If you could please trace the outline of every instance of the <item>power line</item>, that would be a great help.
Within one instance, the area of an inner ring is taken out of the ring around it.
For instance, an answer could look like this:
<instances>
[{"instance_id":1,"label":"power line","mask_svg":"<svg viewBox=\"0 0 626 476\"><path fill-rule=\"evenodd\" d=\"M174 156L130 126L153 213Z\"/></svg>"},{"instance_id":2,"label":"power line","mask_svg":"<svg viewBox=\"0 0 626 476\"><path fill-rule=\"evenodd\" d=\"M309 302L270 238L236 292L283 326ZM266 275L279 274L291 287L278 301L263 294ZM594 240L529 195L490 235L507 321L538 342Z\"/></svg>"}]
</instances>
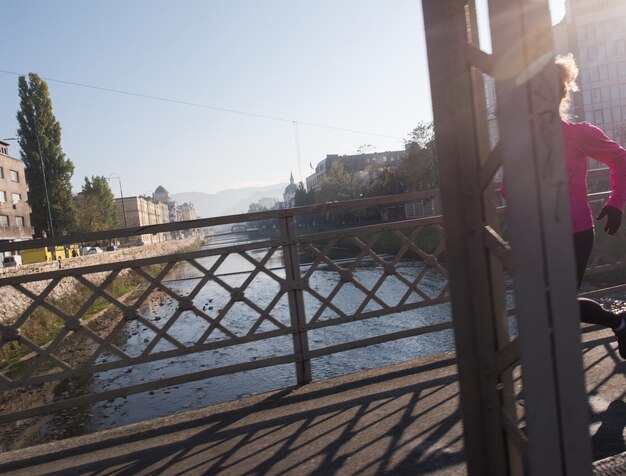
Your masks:
<instances>
[{"instance_id":1,"label":"power line","mask_svg":"<svg viewBox=\"0 0 626 476\"><path fill-rule=\"evenodd\" d=\"M187 106L247 116L252 117L283 122L296 123L313 127L340 131L359 134L389 138L399 140L404 140L403 138L394 136L359 130L344 128L321 124L302 121L255 113L226 108L217 107L198 103L163 97L98 86L91 85L77 82L46 77L41 77L46 81L107 92L117 94L130 96ZM22 76L25 74L0 69L0 73L17 76Z\"/></svg>"},{"instance_id":2,"label":"power line","mask_svg":"<svg viewBox=\"0 0 626 476\"><path fill-rule=\"evenodd\" d=\"M299 181L301 182L303 181L301 163L301 156L300 141L298 127L298 123L294 121L293 123L294 129L294 136L296 148L298 166L299 170Z\"/></svg>"}]
</instances>

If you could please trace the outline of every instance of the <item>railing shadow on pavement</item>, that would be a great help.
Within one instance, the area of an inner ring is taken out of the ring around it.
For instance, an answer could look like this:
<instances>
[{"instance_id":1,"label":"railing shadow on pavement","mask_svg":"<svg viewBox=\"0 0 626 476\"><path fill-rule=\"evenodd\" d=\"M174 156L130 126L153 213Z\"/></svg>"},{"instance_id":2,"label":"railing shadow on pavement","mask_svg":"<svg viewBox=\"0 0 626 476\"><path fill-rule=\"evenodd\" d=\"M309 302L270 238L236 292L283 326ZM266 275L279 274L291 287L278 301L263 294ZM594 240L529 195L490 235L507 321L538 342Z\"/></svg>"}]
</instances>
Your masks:
<instances>
[{"instance_id":1,"label":"railing shadow on pavement","mask_svg":"<svg viewBox=\"0 0 626 476\"><path fill-rule=\"evenodd\" d=\"M599 415L601 424L591 437L594 461L622 453L626 451L626 444L624 440L624 430L626 427L626 402L624 402L623 397L612 401L605 412Z\"/></svg>"},{"instance_id":2,"label":"railing shadow on pavement","mask_svg":"<svg viewBox=\"0 0 626 476\"><path fill-rule=\"evenodd\" d=\"M247 398L253 402L230 409L225 403L203 417L200 411L192 412L186 422L154 421L147 430L142 423L130 434L115 436L117 430L106 430L96 442L83 441L77 446L50 452L43 446L37 455L27 455L38 448L27 449L19 459L6 463L0 454L0 472L29 468L33 475L44 469L47 474L131 474L160 473L172 468L197 474L283 474L291 472L335 474L340 470L368 474L423 474L436 469L457 468L463 471L464 460L454 358L438 358L421 365L391 367L387 373L352 376L345 381L337 379L284 390L261 396Z\"/></svg>"}]
</instances>

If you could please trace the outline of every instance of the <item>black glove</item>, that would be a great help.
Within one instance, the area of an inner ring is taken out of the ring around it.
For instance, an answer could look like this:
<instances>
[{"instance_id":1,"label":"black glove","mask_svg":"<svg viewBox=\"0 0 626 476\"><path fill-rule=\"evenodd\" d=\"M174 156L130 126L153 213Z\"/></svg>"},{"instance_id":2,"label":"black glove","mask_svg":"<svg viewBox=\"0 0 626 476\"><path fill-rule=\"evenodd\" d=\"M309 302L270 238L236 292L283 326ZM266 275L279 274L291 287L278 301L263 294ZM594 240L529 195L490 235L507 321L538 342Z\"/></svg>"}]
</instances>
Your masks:
<instances>
[{"instance_id":1,"label":"black glove","mask_svg":"<svg viewBox=\"0 0 626 476\"><path fill-rule=\"evenodd\" d=\"M604 206L600 213L596 219L600 220L607 216L607 220L604 229L608 234L612 235L616 233L621 226L622 218L622 212L616 208L609 206Z\"/></svg>"}]
</instances>

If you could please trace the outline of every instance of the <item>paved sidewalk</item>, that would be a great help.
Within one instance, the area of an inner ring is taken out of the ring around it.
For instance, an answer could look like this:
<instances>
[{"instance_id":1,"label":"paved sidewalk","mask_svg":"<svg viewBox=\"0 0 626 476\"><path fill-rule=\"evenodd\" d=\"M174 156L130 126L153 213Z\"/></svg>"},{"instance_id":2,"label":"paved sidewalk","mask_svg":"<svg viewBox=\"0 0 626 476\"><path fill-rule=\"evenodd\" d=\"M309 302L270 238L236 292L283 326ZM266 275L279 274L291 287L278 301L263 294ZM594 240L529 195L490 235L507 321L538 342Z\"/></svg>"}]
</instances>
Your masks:
<instances>
[{"instance_id":1,"label":"paved sidewalk","mask_svg":"<svg viewBox=\"0 0 626 476\"><path fill-rule=\"evenodd\" d=\"M454 357L448 354L313 383L302 387L267 393L219 405L70 439L0 454L0 473L17 475L58 474L122 475L177 474L271 475L276 474L339 474L343 475L410 474L456 475L465 473L461 422L458 410L458 389ZM592 330L583 334L583 349L591 420L590 433L596 463L596 474L626 474L623 456L611 457L625 452L624 429L626 425L626 364L616 354L610 332Z\"/></svg>"},{"instance_id":2,"label":"paved sidewalk","mask_svg":"<svg viewBox=\"0 0 626 476\"><path fill-rule=\"evenodd\" d=\"M464 474L460 416L457 410L456 368L452 356L437 357L314 383L302 387L267 393L198 410L80 437L37 446L0 455L0 473L21 474L233 474L394 474Z\"/></svg>"}]
</instances>

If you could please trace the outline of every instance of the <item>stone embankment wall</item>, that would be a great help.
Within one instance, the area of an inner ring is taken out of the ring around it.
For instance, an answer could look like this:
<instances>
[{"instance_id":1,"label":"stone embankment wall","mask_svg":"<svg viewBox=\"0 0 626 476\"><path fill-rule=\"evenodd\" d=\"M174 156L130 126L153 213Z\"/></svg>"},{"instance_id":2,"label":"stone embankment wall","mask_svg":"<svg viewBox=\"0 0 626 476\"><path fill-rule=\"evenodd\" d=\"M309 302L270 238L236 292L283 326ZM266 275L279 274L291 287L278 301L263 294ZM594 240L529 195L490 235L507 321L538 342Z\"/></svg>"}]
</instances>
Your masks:
<instances>
[{"instance_id":1,"label":"stone embankment wall","mask_svg":"<svg viewBox=\"0 0 626 476\"><path fill-rule=\"evenodd\" d=\"M90 266L117 261L126 261L171 254L191 246L197 242L198 238L191 238L183 240L176 240L160 243L122 249L93 255L83 256L61 260L61 269L73 268ZM23 293L10 286L1 286L0 291L0 324L10 324L15 321L31 302ZM28 274L35 274L59 269L59 264L55 261L45 263L37 263L8 268L0 268L0 279L12 276ZM52 298L57 299L67 295L73 291L75 283L71 280L62 280L51 293ZM35 294L41 293L51 281L46 280L28 283L24 286ZM104 279L108 273L90 274L89 279L96 283Z\"/></svg>"}]
</instances>

